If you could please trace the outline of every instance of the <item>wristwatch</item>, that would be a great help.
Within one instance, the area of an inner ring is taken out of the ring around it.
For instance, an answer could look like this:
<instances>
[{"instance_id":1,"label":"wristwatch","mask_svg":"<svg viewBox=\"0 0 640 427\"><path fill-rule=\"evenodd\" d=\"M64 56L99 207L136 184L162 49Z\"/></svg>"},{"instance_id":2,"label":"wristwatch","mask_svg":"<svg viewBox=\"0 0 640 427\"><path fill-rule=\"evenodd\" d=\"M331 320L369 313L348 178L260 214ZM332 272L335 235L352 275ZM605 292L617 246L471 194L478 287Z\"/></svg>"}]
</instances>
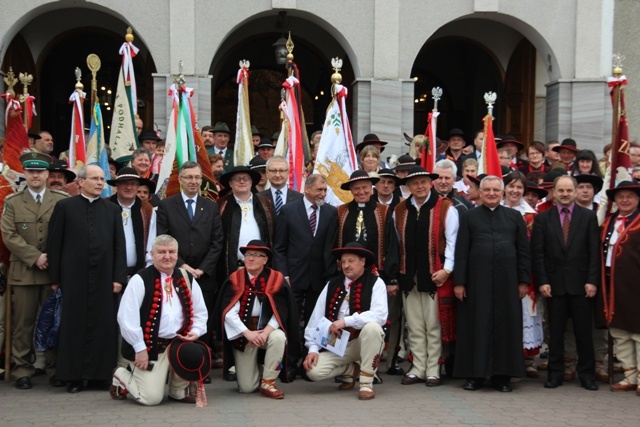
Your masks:
<instances>
[{"instance_id":1,"label":"wristwatch","mask_svg":"<svg viewBox=\"0 0 640 427\"><path fill-rule=\"evenodd\" d=\"M452 271L448 269L444 269L444 271L448 274L446 275L451 275Z\"/></svg>"}]
</instances>

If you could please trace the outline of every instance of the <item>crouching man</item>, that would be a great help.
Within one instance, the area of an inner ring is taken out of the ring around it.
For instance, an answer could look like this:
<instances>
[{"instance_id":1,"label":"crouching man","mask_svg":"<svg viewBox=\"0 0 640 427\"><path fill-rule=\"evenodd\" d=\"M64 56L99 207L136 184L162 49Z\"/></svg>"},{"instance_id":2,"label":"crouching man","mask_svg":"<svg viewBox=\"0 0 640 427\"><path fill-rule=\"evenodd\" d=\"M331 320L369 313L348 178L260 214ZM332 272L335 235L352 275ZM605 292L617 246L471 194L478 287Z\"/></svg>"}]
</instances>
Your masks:
<instances>
[{"instance_id":1,"label":"crouching man","mask_svg":"<svg viewBox=\"0 0 640 427\"><path fill-rule=\"evenodd\" d=\"M244 256L245 266L232 273L223 285L216 307L215 319L221 321L217 326L219 336L223 336L225 369L235 363L238 387L241 393L251 393L259 389L263 396L275 399L284 399L284 392L276 388L275 381L280 372L280 367L287 342L292 345L299 345L299 336L297 323L298 317L291 291L282 273L267 267L272 254L271 250L262 240L253 240L239 249ZM258 363L258 350L264 350L264 362L261 379Z\"/></svg>"},{"instance_id":2,"label":"crouching man","mask_svg":"<svg viewBox=\"0 0 640 427\"><path fill-rule=\"evenodd\" d=\"M129 362L129 368L118 367L114 372L110 395L114 400L125 400L128 394L139 403L145 405L158 405L164 399L167 374L169 378L169 399L187 403L196 403L195 387L189 387L190 383L178 376L170 364L167 348L171 345L182 346L183 342L193 342L206 333L206 327L208 315L200 287L193 277L184 270L176 268L178 256L178 242L170 235L160 235L154 240L151 252L153 265L141 270L131 278L123 295L117 317L123 339L122 354ZM201 383L209 373L202 371L199 378ZM207 353L203 359L211 357Z\"/></svg>"},{"instance_id":3,"label":"crouching man","mask_svg":"<svg viewBox=\"0 0 640 427\"><path fill-rule=\"evenodd\" d=\"M341 263L341 274L327 283L320 295L305 331L305 341L309 351L303 365L311 381L317 381L342 375L345 381L339 387L340 391L353 389L358 376L360 381L359 400L374 399L373 380L384 345L384 332L381 326L386 323L388 312L386 286L382 279L372 272L372 268L375 264L375 255L358 243L352 242L341 248L331 250ZM340 335L342 330L350 331L349 341L344 356L340 357L330 352L319 352L320 348L313 340L314 330L324 316L332 323L329 329L331 334Z\"/></svg>"}]
</instances>

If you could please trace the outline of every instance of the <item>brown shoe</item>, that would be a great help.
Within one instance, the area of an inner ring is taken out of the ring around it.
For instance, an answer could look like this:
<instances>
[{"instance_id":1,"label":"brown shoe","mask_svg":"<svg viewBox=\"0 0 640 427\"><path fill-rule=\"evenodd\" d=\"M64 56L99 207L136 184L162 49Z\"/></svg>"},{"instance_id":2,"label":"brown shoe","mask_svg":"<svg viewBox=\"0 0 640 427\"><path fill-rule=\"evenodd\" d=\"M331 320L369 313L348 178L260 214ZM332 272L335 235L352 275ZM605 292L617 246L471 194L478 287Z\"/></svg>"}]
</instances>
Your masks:
<instances>
[{"instance_id":1,"label":"brown shoe","mask_svg":"<svg viewBox=\"0 0 640 427\"><path fill-rule=\"evenodd\" d=\"M406 375L402 378L401 383L403 385L411 385L425 382L425 380L420 378L413 374L410 374Z\"/></svg>"},{"instance_id":2,"label":"brown shoe","mask_svg":"<svg viewBox=\"0 0 640 427\"><path fill-rule=\"evenodd\" d=\"M609 383L609 375L605 373L600 373L596 372L595 379L596 377L596 381L603 383Z\"/></svg>"},{"instance_id":3,"label":"brown shoe","mask_svg":"<svg viewBox=\"0 0 640 427\"><path fill-rule=\"evenodd\" d=\"M426 380L426 386L429 387L436 387L441 385L442 383L441 379L437 377L428 377Z\"/></svg>"},{"instance_id":4,"label":"brown shoe","mask_svg":"<svg viewBox=\"0 0 640 427\"><path fill-rule=\"evenodd\" d=\"M275 386L275 380L266 380L262 379L259 389L261 394L266 397L274 399L284 399L284 391L278 390Z\"/></svg>"},{"instance_id":5,"label":"brown shoe","mask_svg":"<svg viewBox=\"0 0 640 427\"><path fill-rule=\"evenodd\" d=\"M343 376L346 380L351 379L351 381L341 383L338 388L342 391L350 390L354 388L356 380L359 378L360 374L360 368L359 364L355 363L353 363L353 371L351 375L343 375Z\"/></svg>"},{"instance_id":6,"label":"brown shoe","mask_svg":"<svg viewBox=\"0 0 640 427\"><path fill-rule=\"evenodd\" d=\"M616 383L610 386L610 390L613 392L622 391L637 391L639 385L626 382L624 383Z\"/></svg>"},{"instance_id":7,"label":"brown shoe","mask_svg":"<svg viewBox=\"0 0 640 427\"><path fill-rule=\"evenodd\" d=\"M119 386L111 385L109 391L109 393L112 399L117 400L126 400L127 398L127 390Z\"/></svg>"},{"instance_id":8,"label":"brown shoe","mask_svg":"<svg viewBox=\"0 0 640 427\"><path fill-rule=\"evenodd\" d=\"M373 388L371 383L366 383L362 384L361 382L360 387L360 389L358 395L358 399L361 400L370 400L374 398L375 398L375 391L373 391Z\"/></svg>"}]
</instances>

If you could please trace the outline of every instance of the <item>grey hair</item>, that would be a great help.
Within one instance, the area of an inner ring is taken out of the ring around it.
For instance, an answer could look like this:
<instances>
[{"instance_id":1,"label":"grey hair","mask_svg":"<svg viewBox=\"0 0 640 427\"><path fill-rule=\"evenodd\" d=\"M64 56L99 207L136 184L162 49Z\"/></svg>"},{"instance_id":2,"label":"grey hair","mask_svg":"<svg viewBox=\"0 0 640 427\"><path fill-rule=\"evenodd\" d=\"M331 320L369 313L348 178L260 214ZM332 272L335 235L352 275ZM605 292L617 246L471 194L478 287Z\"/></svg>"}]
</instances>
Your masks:
<instances>
[{"instance_id":1,"label":"grey hair","mask_svg":"<svg viewBox=\"0 0 640 427\"><path fill-rule=\"evenodd\" d=\"M325 177L323 175L319 174L310 174L306 179L305 183L305 187L311 187L318 181L325 183L326 181Z\"/></svg>"},{"instance_id":2,"label":"grey hair","mask_svg":"<svg viewBox=\"0 0 640 427\"><path fill-rule=\"evenodd\" d=\"M95 164L84 165L80 170L79 168L77 175L77 179L86 179L87 175L87 171L88 167L93 166L99 168L102 172L102 168L99 165Z\"/></svg>"},{"instance_id":3,"label":"grey hair","mask_svg":"<svg viewBox=\"0 0 640 427\"><path fill-rule=\"evenodd\" d=\"M178 248L178 244L177 240L173 237L169 235L165 234L164 234L157 236L154 240L152 246L152 250L155 251L158 246L169 246L167 245L175 244L177 249Z\"/></svg>"},{"instance_id":4,"label":"grey hair","mask_svg":"<svg viewBox=\"0 0 640 427\"><path fill-rule=\"evenodd\" d=\"M451 169L452 170L452 174L455 178L457 174L457 165L452 161L448 159L442 159L435 163L434 169L435 171L435 168L447 169Z\"/></svg>"},{"instance_id":5,"label":"grey hair","mask_svg":"<svg viewBox=\"0 0 640 427\"><path fill-rule=\"evenodd\" d=\"M288 169L288 163L285 157L284 157L280 155L275 155L273 156L267 160L266 165L267 168L269 168L272 163L280 162L286 164Z\"/></svg>"},{"instance_id":6,"label":"grey hair","mask_svg":"<svg viewBox=\"0 0 640 427\"><path fill-rule=\"evenodd\" d=\"M488 175L481 180L480 184L480 188L481 190L485 181L498 181L500 184L500 190L504 190L504 183L502 179L502 178L499 177L494 175Z\"/></svg>"},{"instance_id":7,"label":"grey hair","mask_svg":"<svg viewBox=\"0 0 640 427\"><path fill-rule=\"evenodd\" d=\"M133 160L140 156L141 155L147 155L150 161L151 159L151 153L144 148L140 147L141 148L138 148L132 153L131 158Z\"/></svg>"}]
</instances>

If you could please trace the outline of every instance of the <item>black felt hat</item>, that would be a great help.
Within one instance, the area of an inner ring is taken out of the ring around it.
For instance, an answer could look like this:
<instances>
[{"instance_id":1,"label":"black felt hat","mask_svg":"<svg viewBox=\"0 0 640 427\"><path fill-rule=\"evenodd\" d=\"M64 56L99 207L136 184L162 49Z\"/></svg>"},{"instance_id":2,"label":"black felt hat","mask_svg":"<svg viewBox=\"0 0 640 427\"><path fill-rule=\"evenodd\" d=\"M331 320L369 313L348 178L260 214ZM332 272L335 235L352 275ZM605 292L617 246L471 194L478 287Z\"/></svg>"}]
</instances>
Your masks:
<instances>
[{"instance_id":1,"label":"black felt hat","mask_svg":"<svg viewBox=\"0 0 640 427\"><path fill-rule=\"evenodd\" d=\"M366 257L366 265L376 265L376 258L374 254L369 250L363 247L360 243L356 242L351 242L340 248L336 248L331 250L334 256L338 259L344 254L355 254L362 257Z\"/></svg>"}]
</instances>

